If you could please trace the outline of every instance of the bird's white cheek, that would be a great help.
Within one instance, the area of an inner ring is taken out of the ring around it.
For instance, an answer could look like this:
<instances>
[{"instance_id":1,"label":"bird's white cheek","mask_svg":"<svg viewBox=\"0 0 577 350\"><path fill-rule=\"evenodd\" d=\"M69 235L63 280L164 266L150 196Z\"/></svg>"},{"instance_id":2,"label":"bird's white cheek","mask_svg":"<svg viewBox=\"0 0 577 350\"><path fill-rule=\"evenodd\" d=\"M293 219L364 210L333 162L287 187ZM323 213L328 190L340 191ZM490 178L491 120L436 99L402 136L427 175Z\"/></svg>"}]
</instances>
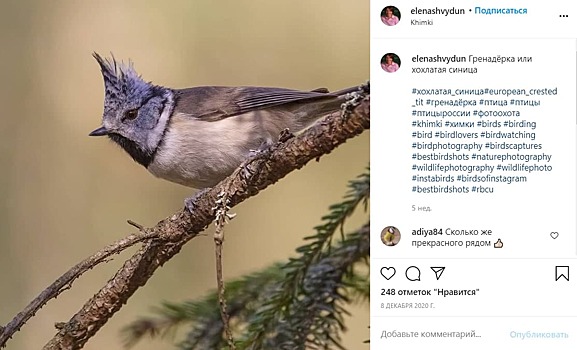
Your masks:
<instances>
[{"instance_id":1,"label":"bird's white cheek","mask_svg":"<svg viewBox=\"0 0 577 350\"><path fill-rule=\"evenodd\" d=\"M146 142L149 149L153 150L158 146L164 133L174 107L174 102L172 96L168 96L166 102L156 125L150 132Z\"/></svg>"}]
</instances>

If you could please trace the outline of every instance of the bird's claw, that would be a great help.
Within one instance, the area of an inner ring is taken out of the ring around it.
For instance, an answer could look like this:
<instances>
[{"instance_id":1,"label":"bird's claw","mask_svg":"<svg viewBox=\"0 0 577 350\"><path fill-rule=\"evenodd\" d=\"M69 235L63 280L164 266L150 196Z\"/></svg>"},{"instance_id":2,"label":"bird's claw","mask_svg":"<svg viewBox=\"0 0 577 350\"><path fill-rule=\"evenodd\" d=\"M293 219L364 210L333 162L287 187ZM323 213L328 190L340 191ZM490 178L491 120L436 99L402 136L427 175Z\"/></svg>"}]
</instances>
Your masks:
<instances>
[{"instance_id":1,"label":"bird's claw","mask_svg":"<svg viewBox=\"0 0 577 350\"><path fill-rule=\"evenodd\" d=\"M200 197L209 190L211 189L209 188L205 188L200 190L190 197L185 199L184 202L185 207L192 215L197 208L197 207L196 203L199 197Z\"/></svg>"}]
</instances>

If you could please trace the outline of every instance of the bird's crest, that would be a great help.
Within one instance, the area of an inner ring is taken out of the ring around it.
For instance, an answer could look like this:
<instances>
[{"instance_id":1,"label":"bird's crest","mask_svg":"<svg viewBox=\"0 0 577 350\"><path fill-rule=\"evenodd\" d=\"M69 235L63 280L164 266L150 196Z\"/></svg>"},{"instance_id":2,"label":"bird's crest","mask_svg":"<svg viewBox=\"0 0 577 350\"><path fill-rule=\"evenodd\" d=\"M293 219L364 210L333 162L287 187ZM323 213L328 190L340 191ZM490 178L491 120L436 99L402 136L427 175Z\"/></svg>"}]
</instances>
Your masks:
<instances>
[{"instance_id":1,"label":"bird's crest","mask_svg":"<svg viewBox=\"0 0 577 350\"><path fill-rule=\"evenodd\" d=\"M100 66L105 85L106 98L113 101L116 100L121 100L130 95L133 96L141 96L150 91L151 83L145 82L135 70L131 61L127 65L122 62L117 62L115 58L111 54L111 58L104 58L94 51L93 56L97 61Z\"/></svg>"}]
</instances>

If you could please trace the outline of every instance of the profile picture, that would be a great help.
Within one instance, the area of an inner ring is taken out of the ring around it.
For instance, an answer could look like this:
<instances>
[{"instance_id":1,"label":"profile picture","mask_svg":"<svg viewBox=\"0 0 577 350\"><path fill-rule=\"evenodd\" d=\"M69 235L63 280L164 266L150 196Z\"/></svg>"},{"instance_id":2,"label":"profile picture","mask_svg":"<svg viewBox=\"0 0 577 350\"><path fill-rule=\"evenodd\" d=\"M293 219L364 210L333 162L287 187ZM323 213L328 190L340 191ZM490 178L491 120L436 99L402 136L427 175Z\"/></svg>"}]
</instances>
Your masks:
<instances>
[{"instance_id":1,"label":"profile picture","mask_svg":"<svg viewBox=\"0 0 577 350\"><path fill-rule=\"evenodd\" d=\"M381 12L381 20L385 25L390 26L394 26L398 24L401 18L401 16L400 12L398 8L394 6L386 6Z\"/></svg>"},{"instance_id":2,"label":"profile picture","mask_svg":"<svg viewBox=\"0 0 577 350\"><path fill-rule=\"evenodd\" d=\"M382 57L381 62L381 68L386 72L393 73L397 71L399 69L401 65L401 61L398 55L397 55L393 53L387 53Z\"/></svg>"},{"instance_id":3,"label":"profile picture","mask_svg":"<svg viewBox=\"0 0 577 350\"><path fill-rule=\"evenodd\" d=\"M381 240L385 246L394 246L398 244L401 238L401 236L400 232L396 227L392 226L387 226L382 230L381 235Z\"/></svg>"}]
</instances>

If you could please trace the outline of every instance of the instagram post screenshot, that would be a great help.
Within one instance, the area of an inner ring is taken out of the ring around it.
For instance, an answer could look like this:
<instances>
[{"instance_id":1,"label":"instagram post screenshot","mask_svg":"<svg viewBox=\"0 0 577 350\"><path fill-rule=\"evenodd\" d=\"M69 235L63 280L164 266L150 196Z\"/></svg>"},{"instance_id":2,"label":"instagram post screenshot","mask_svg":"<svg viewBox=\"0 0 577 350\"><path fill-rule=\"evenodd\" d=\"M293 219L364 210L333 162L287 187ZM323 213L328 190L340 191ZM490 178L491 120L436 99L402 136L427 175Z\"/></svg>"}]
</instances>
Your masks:
<instances>
[{"instance_id":1,"label":"instagram post screenshot","mask_svg":"<svg viewBox=\"0 0 577 350\"><path fill-rule=\"evenodd\" d=\"M370 343L373 349L413 349L422 345L432 349L573 349L577 347L577 218L577 142L577 16L575 3L559 1L435 1L371 1L371 84L373 89L371 155L372 186L371 190Z\"/></svg>"},{"instance_id":2,"label":"instagram post screenshot","mask_svg":"<svg viewBox=\"0 0 577 350\"><path fill-rule=\"evenodd\" d=\"M12 350L45 349L328 350L387 349L474 350L487 348L577 350L577 2L566 0L541 1L307 0L170 1L5 1L0 12L0 88L4 110L0 132L0 280L0 348Z\"/></svg>"}]
</instances>

